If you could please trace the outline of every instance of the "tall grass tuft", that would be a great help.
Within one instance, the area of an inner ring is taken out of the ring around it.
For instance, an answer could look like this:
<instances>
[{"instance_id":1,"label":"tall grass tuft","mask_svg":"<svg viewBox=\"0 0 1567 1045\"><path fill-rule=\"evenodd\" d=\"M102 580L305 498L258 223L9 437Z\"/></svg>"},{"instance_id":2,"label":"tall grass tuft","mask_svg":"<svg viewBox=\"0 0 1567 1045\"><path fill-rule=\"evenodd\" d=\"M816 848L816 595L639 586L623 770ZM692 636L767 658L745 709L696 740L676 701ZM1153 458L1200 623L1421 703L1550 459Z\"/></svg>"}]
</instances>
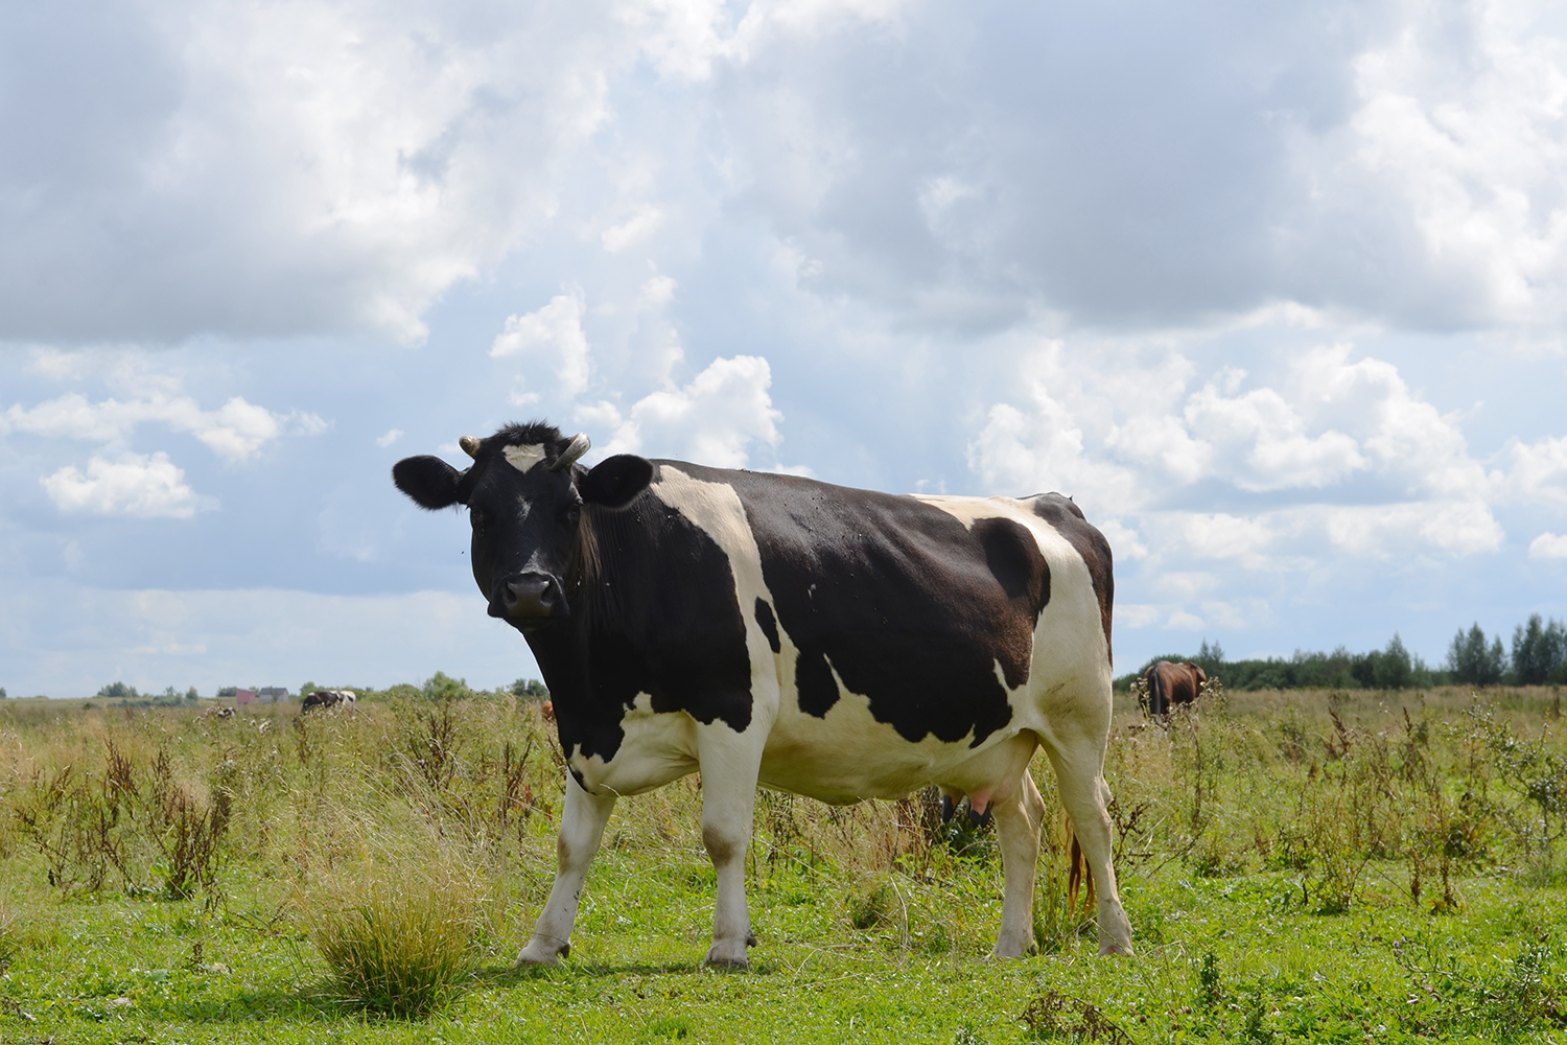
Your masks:
<instances>
[{"instance_id":1,"label":"tall grass tuft","mask_svg":"<svg viewBox=\"0 0 1567 1045\"><path fill-rule=\"evenodd\" d=\"M0 899L0 975L4 975L20 948L19 934L16 918L5 899Z\"/></svg>"},{"instance_id":2,"label":"tall grass tuft","mask_svg":"<svg viewBox=\"0 0 1567 1045\"><path fill-rule=\"evenodd\" d=\"M471 971L485 896L478 870L447 846L437 844L417 850L372 843L366 856L317 875L300 894L304 926L329 967L338 990L349 1001L375 1013L406 1019L419 1019L444 1006L458 992Z\"/></svg>"}]
</instances>

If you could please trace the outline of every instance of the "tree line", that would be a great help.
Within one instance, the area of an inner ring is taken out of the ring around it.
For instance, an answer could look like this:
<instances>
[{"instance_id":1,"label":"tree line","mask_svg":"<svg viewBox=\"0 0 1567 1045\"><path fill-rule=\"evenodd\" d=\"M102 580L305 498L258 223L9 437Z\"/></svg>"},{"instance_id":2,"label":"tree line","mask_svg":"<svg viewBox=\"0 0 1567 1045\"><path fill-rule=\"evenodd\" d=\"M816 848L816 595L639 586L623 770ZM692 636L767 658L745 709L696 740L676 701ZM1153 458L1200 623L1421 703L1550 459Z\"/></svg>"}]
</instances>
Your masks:
<instances>
[{"instance_id":1,"label":"tree line","mask_svg":"<svg viewBox=\"0 0 1567 1045\"><path fill-rule=\"evenodd\" d=\"M1436 666L1409 652L1397 632L1383 649L1356 653L1341 645L1330 652L1297 651L1289 658L1227 660L1219 643L1203 640L1196 654L1171 654L1153 658L1140 670L1117 681L1119 686L1127 686L1157 660L1191 661L1221 679L1226 689L1244 690L1317 688L1328 689L1399 689L1454 685L1542 685L1567 683L1567 624L1535 614L1514 629L1509 645L1500 634L1488 636L1478 623L1456 632L1442 664Z\"/></svg>"},{"instance_id":2,"label":"tree line","mask_svg":"<svg viewBox=\"0 0 1567 1045\"><path fill-rule=\"evenodd\" d=\"M383 689L370 686L332 686L354 690L362 699L382 697L419 698L431 700L459 699L488 693L509 694L526 700L541 701L548 698L548 689L541 680L529 678L519 678L509 685L490 690L481 690L470 687L464 678L450 676L441 671L437 671L421 684L398 683ZM191 687L182 694L170 686L160 694L141 692L134 686L120 680L99 688L96 698L118 699L131 706L142 707L169 704L198 702L199 696L196 687ZM312 681L308 681L299 688L297 697L302 697L323 687ZM218 689L215 696L221 699L235 697L239 687L226 686ZM0 687L0 700L6 697L6 691Z\"/></svg>"}]
</instances>

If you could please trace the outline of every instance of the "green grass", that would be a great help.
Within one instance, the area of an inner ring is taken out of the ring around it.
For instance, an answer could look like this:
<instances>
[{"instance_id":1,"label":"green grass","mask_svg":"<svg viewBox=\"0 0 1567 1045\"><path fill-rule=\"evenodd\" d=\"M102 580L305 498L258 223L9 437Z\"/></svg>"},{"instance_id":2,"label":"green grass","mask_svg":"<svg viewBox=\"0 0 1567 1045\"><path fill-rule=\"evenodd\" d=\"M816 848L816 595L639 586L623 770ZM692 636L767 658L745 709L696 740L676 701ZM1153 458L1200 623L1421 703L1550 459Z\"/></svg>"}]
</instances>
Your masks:
<instances>
[{"instance_id":1,"label":"green grass","mask_svg":"<svg viewBox=\"0 0 1567 1045\"><path fill-rule=\"evenodd\" d=\"M757 947L747 974L703 970L714 896L691 781L620 803L589 879L571 955L559 968L517 971L511 964L549 888L560 783L543 727L529 707L489 698L455 705L441 722L424 707L384 706L297 727L281 712L217 723L174 709L123 715L0 710L0 1042L627 1041L1567 1042L1567 853L1555 821L1565 745L1546 692L1486 695L1233 698L1163 732L1120 718L1109 772L1123 832L1122 889L1139 952L1134 959L1098 959L1092 933L1051 932L1048 952L1015 962L986 959L1001 914L999 855L981 838L961 847L922 833L912 807L883 803L835 811L801 799L763 795L748 876ZM193 794L228 780L233 808L211 884L180 900L159 888L161 850L137 836L98 835L131 855L89 889L80 873L50 884L50 860L16 816L67 763L78 780L99 781L109 739L149 783L161 749ZM311 935L325 913L398 893L430 910L457 911L470 898L459 962L428 1005L369 1005L348 990ZM1042 864L1042 904L1063 861L1053 853ZM449 765L418 761L438 736Z\"/></svg>"}]
</instances>

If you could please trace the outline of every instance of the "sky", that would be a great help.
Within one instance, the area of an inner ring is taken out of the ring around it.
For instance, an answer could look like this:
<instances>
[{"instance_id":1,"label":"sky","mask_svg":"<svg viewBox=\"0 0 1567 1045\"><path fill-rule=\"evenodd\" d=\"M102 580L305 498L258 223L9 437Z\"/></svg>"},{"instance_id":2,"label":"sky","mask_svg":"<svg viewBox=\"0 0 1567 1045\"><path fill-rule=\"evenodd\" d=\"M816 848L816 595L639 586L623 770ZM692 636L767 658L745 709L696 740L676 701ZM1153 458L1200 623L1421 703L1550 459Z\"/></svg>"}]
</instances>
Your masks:
<instances>
[{"instance_id":1,"label":"sky","mask_svg":"<svg viewBox=\"0 0 1567 1045\"><path fill-rule=\"evenodd\" d=\"M0 7L0 685L11 695L85 696L116 680L153 692L238 685L392 685L444 672L486 689L539 673L521 637L489 617L468 569L465 519L416 509L389 482L397 458L432 452L460 464L457 438L536 418L591 437L590 464L616 451L799 474L875 490L966 494L1068 492L1110 539L1116 556L1115 671L1216 641L1230 658L1383 648L1394 635L1434 666L1470 623L1505 638L1532 613L1567 619L1567 13L1554 1L946 3L935 0L626 0L616 3L65 0Z\"/></svg>"}]
</instances>

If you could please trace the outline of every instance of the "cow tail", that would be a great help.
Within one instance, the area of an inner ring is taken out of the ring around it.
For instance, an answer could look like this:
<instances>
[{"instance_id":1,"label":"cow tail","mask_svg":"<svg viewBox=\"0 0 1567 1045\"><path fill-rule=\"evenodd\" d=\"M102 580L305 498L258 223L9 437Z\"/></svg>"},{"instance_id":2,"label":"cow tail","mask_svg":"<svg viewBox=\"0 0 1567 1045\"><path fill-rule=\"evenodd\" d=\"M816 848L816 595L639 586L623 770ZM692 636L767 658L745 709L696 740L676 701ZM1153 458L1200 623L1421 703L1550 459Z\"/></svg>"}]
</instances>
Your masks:
<instances>
[{"instance_id":1,"label":"cow tail","mask_svg":"<svg viewBox=\"0 0 1567 1045\"><path fill-rule=\"evenodd\" d=\"M1149 673L1149 707L1152 717L1159 718L1169 712L1169 700L1162 671L1155 670Z\"/></svg>"},{"instance_id":2,"label":"cow tail","mask_svg":"<svg viewBox=\"0 0 1567 1045\"><path fill-rule=\"evenodd\" d=\"M1075 912L1078 906L1078 893L1086 885L1085 907L1095 903L1095 889L1093 875L1084 858L1079 841L1069 817L1067 817L1067 828L1069 836L1068 885L1068 910Z\"/></svg>"}]
</instances>

